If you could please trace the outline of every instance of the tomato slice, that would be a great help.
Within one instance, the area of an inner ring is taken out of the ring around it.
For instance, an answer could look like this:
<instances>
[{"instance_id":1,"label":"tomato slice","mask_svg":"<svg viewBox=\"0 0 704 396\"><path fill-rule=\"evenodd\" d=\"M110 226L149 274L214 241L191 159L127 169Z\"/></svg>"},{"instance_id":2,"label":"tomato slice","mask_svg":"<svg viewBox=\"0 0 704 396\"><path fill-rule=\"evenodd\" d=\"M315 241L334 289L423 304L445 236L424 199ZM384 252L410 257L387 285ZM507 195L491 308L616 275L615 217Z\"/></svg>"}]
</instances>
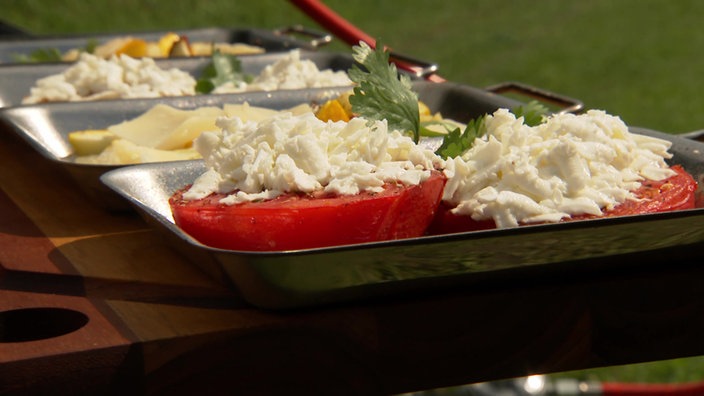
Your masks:
<instances>
[{"instance_id":1,"label":"tomato slice","mask_svg":"<svg viewBox=\"0 0 704 396\"><path fill-rule=\"evenodd\" d=\"M381 193L362 193L354 196L286 194L272 200L226 205L218 202L225 195L214 194L200 200L183 201L182 195L185 189L174 194L169 201L177 225L187 233L202 243L217 248L250 251L272 251L306 249L423 236L441 199L446 179L441 172L433 171L430 178L418 185L412 186L388 184Z\"/></svg>"},{"instance_id":2,"label":"tomato slice","mask_svg":"<svg viewBox=\"0 0 704 396\"><path fill-rule=\"evenodd\" d=\"M697 184L693 177L677 164L671 167L677 174L661 181L644 181L638 190L634 191L634 195L642 200L629 200L608 211L604 211L602 216L588 215L576 215L562 221L582 220L598 218L653 213L695 208L695 192L697 188ZM465 215L456 215L451 212L451 207L442 202L429 228L429 233L433 235L491 229L496 227L493 220L476 221Z\"/></svg>"},{"instance_id":3,"label":"tomato slice","mask_svg":"<svg viewBox=\"0 0 704 396\"><path fill-rule=\"evenodd\" d=\"M629 200L604 213L604 217L608 217L652 213L663 212L695 208L695 194L697 187L697 183L691 175L678 165L675 165L670 168L676 172L676 174L667 179L660 181L644 181L639 189L634 192L637 197L643 199L639 201ZM573 219L587 219L599 217L592 215L582 215L578 216L574 216Z\"/></svg>"}]
</instances>

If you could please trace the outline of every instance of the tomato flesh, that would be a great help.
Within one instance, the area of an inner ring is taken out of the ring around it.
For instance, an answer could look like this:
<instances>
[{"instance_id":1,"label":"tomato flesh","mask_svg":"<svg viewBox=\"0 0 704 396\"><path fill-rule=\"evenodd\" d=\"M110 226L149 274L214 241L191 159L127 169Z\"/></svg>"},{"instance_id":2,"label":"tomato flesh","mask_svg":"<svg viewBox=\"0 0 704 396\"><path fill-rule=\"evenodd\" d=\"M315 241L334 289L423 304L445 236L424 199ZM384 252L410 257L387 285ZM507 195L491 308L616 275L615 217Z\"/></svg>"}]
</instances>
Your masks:
<instances>
[{"instance_id":1,"label":"tomato flesh","mask_svg":"<svg viewBox=\"0 0 704 396\"><path fill-rule=\"evenodd\" d=\"M187 233L205 245L223 249L253 251L272 251L306 249L423 236L441 199L446 179L441 172L433 171L430 178L418 185L410 186L388 183L380 193L362 193L350 196L324 195L285 194L271 200L228 205L218 203L225 195L213 194L203 199L186 201L181 197L185 189L175 193L169 201L176 224Z\"/></svg>"},{"instance_id":2,"label":"tomato flesh","mask_svg":"<svg viewBox=\"0 0 704 396\"><path fill-rule=\"evenodd\" d=\"M639 189L634 191L634 195L642 200L629 200L607 211L603 211L602 216L588 215L575 215L562 221L580 220L619 216L653 213L695 208L695 192L698 185L691 175L678 165L670 167L676 174L662 181L644 181ZM429 227L429 233L433 235L483 230L497 228L492 219L477 221L466 215L457 215L451 212L452 208L442 202L432 223Z\"/></svg>"}]
</instances>

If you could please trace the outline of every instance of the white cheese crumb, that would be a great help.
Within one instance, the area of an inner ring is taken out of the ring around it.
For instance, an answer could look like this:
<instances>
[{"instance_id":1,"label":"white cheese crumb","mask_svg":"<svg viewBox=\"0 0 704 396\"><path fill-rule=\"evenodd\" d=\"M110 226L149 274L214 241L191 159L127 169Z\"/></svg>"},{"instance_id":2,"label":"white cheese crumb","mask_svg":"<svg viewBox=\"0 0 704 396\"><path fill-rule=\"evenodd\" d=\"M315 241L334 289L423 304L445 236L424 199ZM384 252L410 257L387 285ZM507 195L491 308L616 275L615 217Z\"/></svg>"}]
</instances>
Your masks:
<instances>
[{"instance_id":1,"label":"white cheese crumb","mask_svg":"<svg viewBox=\"0 0 704 396\"><path fill-rule=\"evenodd\" d=\"M506 109L501 109L486 118L487 134L475 141L473 147L461 156L446 161L445 172L448 178L442 199L454 206L453 213L471 216L475 220L493 219L499 228L516 227L521 223L554 222L571 215L584 214L600 215L603 208L610 209L628 199L634 199L631 191L640 187L640 181L646 179L661 180L675 174L664 161L672 156L668 151L672 142L656 138L630 133L621 119L598 110L591 110L583 114L560 114L552 116L536 127L527 126Z\"/></svg>"}]
</instances>

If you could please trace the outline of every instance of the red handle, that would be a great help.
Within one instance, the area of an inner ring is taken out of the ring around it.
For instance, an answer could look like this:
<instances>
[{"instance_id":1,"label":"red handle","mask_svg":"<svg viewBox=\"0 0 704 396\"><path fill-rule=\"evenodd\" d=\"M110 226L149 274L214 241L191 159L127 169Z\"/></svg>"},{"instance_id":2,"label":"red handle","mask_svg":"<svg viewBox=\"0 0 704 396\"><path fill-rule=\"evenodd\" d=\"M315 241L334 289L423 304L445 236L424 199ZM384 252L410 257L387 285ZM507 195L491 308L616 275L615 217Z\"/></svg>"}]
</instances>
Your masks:
<instances>
[{"instance_id":1,"label":"red handle","mask_svg":"<svg viewBox=\"0 0 704 396\"><path fill-rule=\"evenodd\" d=\"M640 396L657 395L680 396L696 396L704 394L704 383L700 382L695 383L673 384L629 383L602 383L602 396Z\"/></svg>"},{"instance_id":2,"label":"red handle","mask_svg":"<svg viewBox=\"0 0 704 396\"><path fill-rule=\"evenodd\" d=\"M371 37L353 25L348 21L319 1L315 0L290 0L290 2L296 6L324 28L337 37L346 43L351 46L356 45L361 41L365 42L374 49L376 41Z\"/></svg>"},{"instance_id":3,"label":"red handle","mask_svg":"<svg viewBox=\"0 0 704 396\"><path fill-rule=\"evenodd\" d=\"M355 26L325 5L317 0L288 0L328 31L346 43L351 46L357 45L360 41L364 42L373 48L376 48L376 40ZM418 67L403 61L396 59L392 61L401 69L415 73L418 71ZM445 81L444 79L433 73L424 76L427 80L437 82Z\"/></svg>"}]
</instances>

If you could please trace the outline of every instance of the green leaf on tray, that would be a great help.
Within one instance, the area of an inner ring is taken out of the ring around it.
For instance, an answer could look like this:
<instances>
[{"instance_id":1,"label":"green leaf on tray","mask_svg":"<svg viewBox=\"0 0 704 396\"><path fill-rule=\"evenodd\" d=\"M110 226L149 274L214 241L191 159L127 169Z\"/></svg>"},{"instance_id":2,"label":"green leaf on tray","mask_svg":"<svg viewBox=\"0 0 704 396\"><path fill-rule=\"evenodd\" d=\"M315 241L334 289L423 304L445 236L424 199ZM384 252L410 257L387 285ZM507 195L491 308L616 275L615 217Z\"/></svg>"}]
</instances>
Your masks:
<instances>
[{"instance_id":1,"label":"green leaf on tray","mask_svg":"<svg viewBox=\"0 0 704 396\"><path fill-rule=\"evenodd\" d=\"M396 66L389 62L389 54L378 40L376 51L365 43L353 47L353 57L365 70L355 64L348 72L350 79L355 82L354 93L349 99L354 112L369 120L387 120L390 130L397 130L411 133L414 141L418 142L420 134L420 119L417 94L411 89L410 77L403 75L399 75Z\"/></svg>"},{"instance_id":2,"label":"green leaf on tray","mask_svg":"<svg viewBox=\"0 0 704 396\"><path fill-rule=\"evenodd\" d=\"M33 51L28 54L14 54L12 57L14 61L21 63L37 63L60 62L64 62L63 55L59 49L55 48L41 48ZM94 53L95 50L99 43L96 39L91 39L86 42L85 47L77 49L80 52Z\"/></svg>"},{"instance_id":3,"label":"green leaf on tray","mask_svg":"<svg viewBox=\"0 0 704 396\"><path fill-rule=\"evenodd\" d=\"M512 113L517 117L524 117L524 123L529 126L535 126L540 124L543 120L545 115L549 113L549 109L544 105L537 101L531 101L524 105L518 106L512 109Z\"/></svg>"},{"instance_id":4,"label":"green leaf on tray","mask_svg":"<svg viewBox=\"0 0 704 396\"><path fill-rule=\"evenodd\" d=\"M216 51L211 55L211 61L204 69L196 83L196 92L201 93L210 93L217 87L231 82L235 84L251 81L251 77L242 72L240 60L234 55L226 54Z\"/></svg>"},{"instance_id":5,"label":"green leaf on tray","mask_svg":"<svg viewBox=\"0 0 704 396\"><path fill-rule=\"evenodd\" d=\"M487 115L485 114L470 121L462 132L459 127L450 132L445 136L441 145L434 153L446 159L461 155L470 148L471 148L476 138L483 136L486 132L485 120ZM536 126L543 122L544 118L550 110L547 107L536 101L532 101L524 105L517 106L510 111L518 118L524 116L524 123L529 126Z\"/></svg>"},{"instance_id":6,"label":"green leaf on tray","mask_svg":"<svg viewBox=\"0 0 704 396\"><path fill-rule=\"evenodd\" d=\"M39 49L35 50L28 54L18 54L13 56L14 60L21 63L34 63L55 62L59 62L63 61L61 52L55 48L49 48L45 49Z\"/></svg>"},{"instance_id":7,"label":"green leaf on tray","mask_svg":"<svg viewBox=\"0 0 704 396\"><path fill-rule=\"evenodd\" d=\"M460 155L470 148L476 138L483 136L486 132L485 120L486 116L485 115L474 119L469 122L463 132L459 127L450 132L445 136L441 145L436 151L435 153L445 159L455 157Z\"/></svg>"}]
</instances>

